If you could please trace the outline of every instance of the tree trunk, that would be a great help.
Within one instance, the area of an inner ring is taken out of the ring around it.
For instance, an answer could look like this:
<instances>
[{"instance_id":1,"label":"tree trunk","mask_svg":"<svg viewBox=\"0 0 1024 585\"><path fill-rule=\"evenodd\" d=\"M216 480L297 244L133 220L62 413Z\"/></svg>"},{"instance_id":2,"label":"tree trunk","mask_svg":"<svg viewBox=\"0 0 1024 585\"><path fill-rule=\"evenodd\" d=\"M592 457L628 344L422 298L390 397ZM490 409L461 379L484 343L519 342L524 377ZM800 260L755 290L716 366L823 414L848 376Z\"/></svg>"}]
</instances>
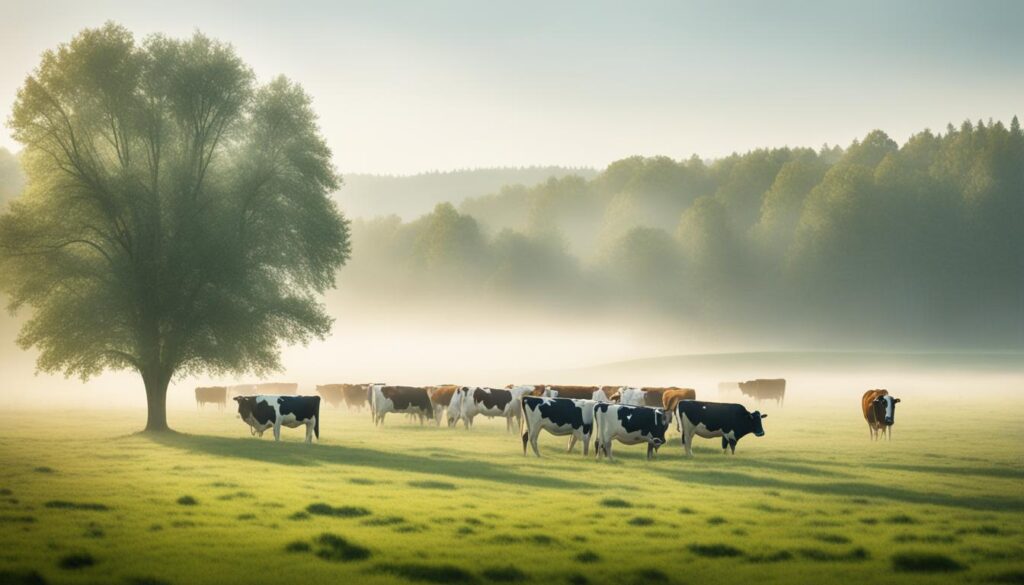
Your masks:
<instances>
[{"instance_id":1,"label":"tree trunk","mask_svg":"<svg viewBox=\"0 0 1024 585\"><path fill-rule=\"evenodd\" d=\"M162 375L158 374L143 375L147 398L147 423L144 432L151 433L170 431L167 423L166 408L166 396L170 378Z\"/></svg>"}]
</instances>

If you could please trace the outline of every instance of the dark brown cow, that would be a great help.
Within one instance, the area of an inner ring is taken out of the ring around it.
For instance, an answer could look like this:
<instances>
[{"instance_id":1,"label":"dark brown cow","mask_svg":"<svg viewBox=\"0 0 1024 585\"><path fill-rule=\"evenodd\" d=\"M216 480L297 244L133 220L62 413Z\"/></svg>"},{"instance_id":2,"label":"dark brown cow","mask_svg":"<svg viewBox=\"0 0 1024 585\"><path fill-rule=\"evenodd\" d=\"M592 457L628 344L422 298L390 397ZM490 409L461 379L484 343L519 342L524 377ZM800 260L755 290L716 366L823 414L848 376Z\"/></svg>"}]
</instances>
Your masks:
<instances>
[{"instance_id":1,"label":"dark brown cow","mask_svg":"<svg viewBox=\"0 0 1024 585\"><path fill-rule=\"evenodd\" d=\"M422 425L426 418L433 419L434 413L430 398L425 388L419 387L372 385L371 390L371 411L375 425L383 424L386 414L390 412L414 414L418 416Z\"/></svg>"},{"instance_id":2,"label":"dark brown cow","mask_svg":"<svg viewBox=\"0 0 1024 585\"><path fill-rule=\"evenodd\" d=\"M325 385L317 385L315 391L328 405L334 408L338 408L343 403L345 398L343 392L343 384L329 384Z\"/></svg>"},{"instance_id":3,"label":"dark brown cow","mask_svg":"<svg viewBox=\"0 0 1024 585\"><path fill-rule=\"evenodd\" d=\"M774 400L781 407L784 401L786 383L785 379L758 379L740 383L740 390L744 396L748 396L754 399L759 403L766 400Z\"/></svg>"},{"instance_id":4,"label":"dark brown cow","mask_svg":"<svg viewBox=\"0 0 1024 585\"><path fill-rule=\"evenodd\" d=\"M215 386L211 387L195 387L195 396L197 408L201 408L205 404L217 404L219 411L225 407L227 398L227 387L223 386Z\"/></svg>"},{"instance_id":5,"label":"dark brown cow","mask_svg":"<svg viewBox=\"0 0 1024 585\"><path fill-rule=\"evenodd\" d=\"M368 394L371 384L342 384L343 397L348 409L352 410L361 411L364 406L368 406Z\"/></svg>"},{"instance_id":6,"label":"dark brown cow","mask_svg":"<svg viewBox=\"0 0 1024 585\"><path fill-rule=\"evenodd\" d=\"M298 390L298 383L261 383L256 385L256 394L263 395L296 395Z\"/></svg>"}]
</instances>

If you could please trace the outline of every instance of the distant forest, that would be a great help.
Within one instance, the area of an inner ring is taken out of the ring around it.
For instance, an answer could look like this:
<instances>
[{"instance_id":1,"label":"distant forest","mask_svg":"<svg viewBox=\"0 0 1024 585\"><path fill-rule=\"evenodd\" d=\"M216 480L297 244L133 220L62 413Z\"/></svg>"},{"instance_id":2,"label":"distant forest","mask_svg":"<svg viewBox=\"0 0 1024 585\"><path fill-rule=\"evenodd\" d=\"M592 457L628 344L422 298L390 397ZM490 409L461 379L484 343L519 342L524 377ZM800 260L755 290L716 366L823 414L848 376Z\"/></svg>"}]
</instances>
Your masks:
<instances>
[{"instance_id":1,"label":"distant forest","mask_svg":"<svg viewBox=\"0 0 1024 585\"><path fill-rule=\"evenodd\" d=\"M437 203L446 202L457 204L468 198L496 191L506 185L516 184L531 185L543 182L552 177L559 178L569 175L591 178L597 175L597 171L593 169L550 166L516 168L489 168L415 174L410 176L397 176L362 174L345 174L344 187L336 196L347 216L355 218L394 214L405 219L411 219L431 211Z\"/></svg>"},{"instance_id":2,"label":"distant forest","mask_svg":"<svg viewBox=\"0 0 1024 585\"><path fill-rule=\"evenodd\" d=\"M630 157L613 163L594 177L566 175L531 186L510 185L488 194L436 205L432 211L408 222L394 215L353 221L353 260L341 273L340 285L348 294L367 295L377 301L486 303L493 300L555 313L586 315L643 313L668 323L730 328L789 343L832 343L836 346L1024 349L1024 138L1016 116L1008 127L999 122L967 122L939 133L919 132L901 146L878 130L846 147L763 149L715 160ZM424 193L424 201L437 196L437 190Z\"/></svg>"}]
</instances>

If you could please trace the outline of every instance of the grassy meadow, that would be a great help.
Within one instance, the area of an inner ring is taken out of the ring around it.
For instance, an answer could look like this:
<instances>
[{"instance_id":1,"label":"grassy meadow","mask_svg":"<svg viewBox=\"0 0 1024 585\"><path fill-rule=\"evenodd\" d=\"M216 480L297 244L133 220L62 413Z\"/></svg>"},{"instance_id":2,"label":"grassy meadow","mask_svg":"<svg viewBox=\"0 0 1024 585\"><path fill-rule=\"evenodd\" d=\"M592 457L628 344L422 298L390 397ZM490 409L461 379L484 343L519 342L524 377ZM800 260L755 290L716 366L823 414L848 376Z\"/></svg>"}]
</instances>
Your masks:
<instances>
[{"instance_id":1,"label":"grassy meadow","mask_svg":"<svg viewBox=\"0 0 1024 585\"><path fill-rule=\"evenodd\" d=\"M618 446L615 464L564 453L565 440L542 434L543 458L523 457L519 440L498 421L479 422L471 432L421 426L390 414L384 428L373 428L368 415L325 409L320 444L304 445L302 429L283 429L283 442L253 438L232 411L175 410L170 423L183 434L156 439L132 434L145 419L137 410L9 410L0 414L0 581L7 583L243 584L258 583L707 583L1024 583L1024 430L1021 398L934 392L925 387L903 393L891 442L871 443L859 410L859 394L816 396L795 387L783 409L767 406L766 436L743 438L735 456L722 456L717 441L699 440L693 459L683 460L676 431L656 462L646 462L643 447Z\"/></svg>"}]
</instances>

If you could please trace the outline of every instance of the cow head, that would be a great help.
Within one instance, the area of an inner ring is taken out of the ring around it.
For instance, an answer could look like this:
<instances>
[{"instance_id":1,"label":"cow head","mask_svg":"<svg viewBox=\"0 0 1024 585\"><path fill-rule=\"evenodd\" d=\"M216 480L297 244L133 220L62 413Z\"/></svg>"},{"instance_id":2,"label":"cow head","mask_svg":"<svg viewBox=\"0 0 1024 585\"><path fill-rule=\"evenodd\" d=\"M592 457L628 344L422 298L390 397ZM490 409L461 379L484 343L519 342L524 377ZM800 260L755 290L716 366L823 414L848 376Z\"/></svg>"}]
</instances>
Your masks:
<instances>
[{"instance_id":1,"label":"cow head","mask_svg":"<svg viewBox=\"0 0 1024 585\"><path fill-rule=\"evenodd\" d=\"M762 420L767 417L767 414L762 414L758 411L755 411L749 415L751 420L751 428L754 435L759 437L765 434L763 427Z\"/></svg>"},{"instance_id":2,"label":"cow head","mask_svg":"<svg viewBox=\"0 0 1024 585\"><path fill-rule=\"evenodd\" d=\"M665 434L669 426L670 420L663 409L654 409L654 424L651 433L651 439L648 441L656 448L666 443Z\"/></svg>"},{"instance_id":3,"label":"cow head","mask_svg":"<svg viewBox=\"0 0 1024 585\"><path fill-rule=\"evenodd\" d=\"M252 396L237 396L233 398L236 401L238 409L238 416L244 421L248 422L252 415L255 407L256 397Z\"/></svg>"},{"instance_id":4,"label":"cow head","mask_svg":"<svg viewBox=\"0 0 1024 585\"><path fill-rule=\"evenodd\" d=\"M874 410L875 420L879 421L883 421L886 426L892 426L894 423L896 404L901 400L888 395L884 395L876 398L872 403L872 407Z\"/></svg>"}]
</instances>

